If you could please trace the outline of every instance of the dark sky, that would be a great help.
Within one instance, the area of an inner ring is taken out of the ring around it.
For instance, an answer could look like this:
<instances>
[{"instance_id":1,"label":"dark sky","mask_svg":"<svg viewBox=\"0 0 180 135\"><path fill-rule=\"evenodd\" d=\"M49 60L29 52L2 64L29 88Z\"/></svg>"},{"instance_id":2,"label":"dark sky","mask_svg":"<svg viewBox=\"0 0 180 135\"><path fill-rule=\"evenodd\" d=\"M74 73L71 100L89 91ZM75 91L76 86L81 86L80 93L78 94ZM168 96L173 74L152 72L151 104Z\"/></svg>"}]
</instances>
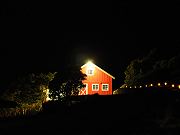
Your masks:
<instances>
[{"instance_id":1,"label":"dark sky","mask_svg":"<svg viewBox=\"0 0 180 135\"><path fill-rule=\"evenodd\" d=\"M116 86L123 83L125 69L131 60L146 55L153 47L160 48L167 53L171 53L172 54L178 52L180 40L179 25L178 21L179 11L179 2L177 1L169 3L142 3L121 1L118 3L107 2L101 3L94 2L72 3L64 3L66 2L56 3L51 2L49 3L30 3L26 2L20 3L8 1L1 4L1 16L4 20L1 26L1 40L0 44L1 62L1 69L6 71L10 70L14 72L24 70L57 70L57 69L67 65L82 65L89 59L106 71L116 77ZM77 32L70 32L72 31L79 31Z\"/></svg>"}]
</instances>

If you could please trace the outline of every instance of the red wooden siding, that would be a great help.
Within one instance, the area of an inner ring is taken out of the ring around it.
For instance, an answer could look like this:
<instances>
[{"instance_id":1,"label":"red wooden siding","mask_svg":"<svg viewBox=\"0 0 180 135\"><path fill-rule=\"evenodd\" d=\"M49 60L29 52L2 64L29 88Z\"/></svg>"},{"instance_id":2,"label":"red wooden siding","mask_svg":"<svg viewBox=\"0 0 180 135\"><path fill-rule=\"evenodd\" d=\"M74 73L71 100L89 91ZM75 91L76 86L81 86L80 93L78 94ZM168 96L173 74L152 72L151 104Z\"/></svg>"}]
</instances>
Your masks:
<instances>
[{"instance_id":1,"label":"red wooden siding","mask_svg":"<svg viewBox=\"0 0 180 135\"><path fill-rule=\"evenodd\" d=\"M83 81L83 83L87 83L88 85L88 93L85 94L93 94L97 93L101 95L112 95L112 77L101 70L95 66L94 70L94 74L92 75L87 75L87 79ZM99 84L99 90L97 91L92 91L92 84ZM102 84L108 84L109 86L109 87L108 91L102 91ZM87 66L85 66L82 68L82 72L86 74Z\"/></svg>"}]
</instances>

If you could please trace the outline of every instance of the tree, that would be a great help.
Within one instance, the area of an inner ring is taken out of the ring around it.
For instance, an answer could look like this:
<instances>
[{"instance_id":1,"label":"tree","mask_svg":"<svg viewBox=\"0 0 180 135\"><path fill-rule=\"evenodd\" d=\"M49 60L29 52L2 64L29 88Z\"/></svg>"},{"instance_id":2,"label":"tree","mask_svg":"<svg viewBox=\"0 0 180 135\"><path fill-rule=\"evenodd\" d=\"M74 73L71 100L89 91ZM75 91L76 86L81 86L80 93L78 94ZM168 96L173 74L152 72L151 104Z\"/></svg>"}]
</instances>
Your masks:
<instances>
[{"instance_id":1,"label":"tree","mask_svg":"<svg viewBox=\"0 0 180 135\"><path fill-rule=\"evenodd\" d=\"M151 83L159 81L175 81L180 77L178 77L180 74L180 54L173 56L165 57L164 55L160 55L157 49L152 49L147 56L144 57L140 59L139 58L137 59L132 60L128 66L127 67L124 73L125 73L125 81L124 79L125 84L130 85L137 85L144 84L148 82L152 82Z\"/></svg>"},{"instance_id":2,"label":"tree","mask_svg":"<svg viewBox=\"0 0 180 135\"><path fill-rule=\"evenodd\" d=\"M144 80L145 77L147 80L147 75L148 77L151 73L153 68L154 63L157 59L157 50L158 49L154 48L153 49L152 48L148 54L146 54L148 55L142 58L139 58L132 60L128 66L127 67L124 73L125 73L125 81L124 79L125 84L130 86L135 85L140 85L141 83L145 83Z\"/></svg>"},{"instance_id":3,"label":"tree","mask_svg":"<svg viewBox=\"0 0 180 135\"><path fill-rule=\"evenodd\" d=\"M4 92L2 97L7 100L14 101L20 106L22 107L23 106L29 105L35 103L43 104L41 103L44 102L46 98L46 90L48 86L50 81L52 81L53 78L55 73L48 72L50 73L25 73L22 75L17 76L17 78L10 83L9 86L5 92Z\"/></svg>"},{"instance_id":4,"label":"tree","mask_svg":"<svg viewBox=\"0 0 180 135\"><path fill-rule=\"evenodd\" d=\"M74 66L76 67L69 67L57 73L54 78L50 83L49 88L50 95L48 96L54 100L62 100L69 101L71 95L78 95L79 92L79 90L86 86L81 82L86 79L86 74L83 74L79 68L79 67Z\"/></svg>"},{"instance_id":5,"label":"tree","mask_svg":"<svg viewBox=\"0 0 180 135\"><path fill-rule=\"evenodd\" d=\"M131 61L129 65L128 64L127 68L124 73L125 73L125 81L124 82L129 85L131 86L132 85L136 85L138 82L138 76L141 72L141 68L140 64L141 66L141 61L138 59L134 59L136 60Z\"/></svg>"}]
</instances>

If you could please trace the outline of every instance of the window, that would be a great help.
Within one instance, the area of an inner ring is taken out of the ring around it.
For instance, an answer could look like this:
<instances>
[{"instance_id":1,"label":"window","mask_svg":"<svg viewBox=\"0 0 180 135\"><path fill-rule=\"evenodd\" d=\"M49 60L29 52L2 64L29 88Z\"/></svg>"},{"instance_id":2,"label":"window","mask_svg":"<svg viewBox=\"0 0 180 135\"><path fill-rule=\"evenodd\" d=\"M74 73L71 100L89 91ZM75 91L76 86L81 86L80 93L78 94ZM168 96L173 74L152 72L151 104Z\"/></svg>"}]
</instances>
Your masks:
<instances>
[{"instance_id":1,"label":"window","mask_svg":"<svg viewBox=\"0 0 180 135\"><path fill-rule=\"evenodd\" d=\"M92 84L92 91L98 91L99 89L99 84Z\"/></svg>"},{"instance_id":2,"label":"window","mask_svg":"<svg viewBox=\"0 0 180 135\"><path fill-rule=\"evenodd\" d=\"M109 89L109 84L102 84L102 91L108 91Z\"/></svg>"},{"instance_id":3,"label":"window","mask_svg":"<svg viewBox=\"0 0 180 135\"><path fill-rule=\"evenodd\" d=\"M86 74L89 75L93 75L94 74L95 66L92 62L88 62L87 65Z\"/></svg>"},{"instance_id":4,"label":"window","mask_svg":"<svg viewBox=\"0 0 180 135\"><path fill-rule=\"evenodd\" d=\"M88 75L93 75L93 70L92 69L88 69L87 72Z\"/></svg>"}]
</instances>

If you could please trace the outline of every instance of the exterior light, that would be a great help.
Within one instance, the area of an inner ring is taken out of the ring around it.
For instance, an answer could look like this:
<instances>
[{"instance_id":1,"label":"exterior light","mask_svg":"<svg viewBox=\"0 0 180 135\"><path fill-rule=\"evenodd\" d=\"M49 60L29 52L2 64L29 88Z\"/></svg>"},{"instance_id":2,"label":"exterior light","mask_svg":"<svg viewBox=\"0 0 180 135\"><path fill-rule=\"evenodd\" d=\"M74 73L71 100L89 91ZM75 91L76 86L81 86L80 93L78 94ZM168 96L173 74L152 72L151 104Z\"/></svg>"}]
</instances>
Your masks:
<instances>
[{"instance_id":1,"label":"exterior light","mask_svg":"<svg viewBox=\"0 0 180 135\"><path fill-rule=\"evenodd\" d=\"M142 88L142 86L139 87Z\"/></svg>"},{"instance_id":2,"label":"exterior light","mask_svg":"<svg viewBox=\"0 0 180 135\"><path fill-rule=\"evenodd\" d=\"M94 68L94 64L90 61L87 62L87 67L90 68Z\"/></svg>"},{"instance_id":3,"label":"exterior light","mask_svg":"<svg viewBox=\"0 0 180 135\"><path fill-rule=\"evenodd\" d=\"M147 85L144 86L147 87Z\"/></svg>"},{"instance_id":4,"label":"exterior light","mask_svg":"<svg viewBox=\"0 0 180 135\"><path fill-rule=\"evenodd\" d=\"M179 90L180 89L180 85L178 85Z\"/></svg>"},{"instance_id":5,"label":"exterior light","mask_svg":"<svg viewBox=\"0 0 180 135\"><path fill-rule=\"evenodd\" d=\"M167 85L167 82L163 83L166 85Z\"/></svg>"},{"instance_id":6,"label":"exterior light","mask_svg":"<svg viewBox=\"0 0 180 135\"><path fill-rule=\"evenodd\" d=\"M150 84L150 86L153 86L153 84Z\"/></svg>"},{"instance_id":7,"label":"exterior light","mask_svg":"<svg viewBox=\"0 0 180 135\"><path fill-rule=\"evenodd\" d=\"M136 88L136 86L133 87Z\"/></svg>"},{"instance_id":8,"label":"exterior light","mask_svg":"<svg viewBox=\"0 0 180 135\"><path fill-rule=\"evenodd\" d=\"M130 88L132 88L131 85Z\"/></svg>"},{"instance_id":9,"label":"exterior light","mask_svg":"<svg viewBox=\"0 0 180 135\"><path fill-rule=\"evenodd\" d=\"M89 75L93 75L94 73L95 66L94 65L91 61L88 61L87 63L87 67L86 74Z\"/></svg>"},{"instance_id":10,"label":"exterior light","mask_svg":"<svg viewBox=\"0 0 180 135\"><path fill-rule=\"evenodd\" d=\"M172 84L172 88L173 87L176 85Z\"/></svg>"},{"instance_id":11,"label":"exterior light","mask_svg":"<svg viewBox=\"0 0 180 135\"><path fill-rule=\"evenodd\" d=\"M162 84L158 83L158 87L159 86Z\"/></svg>"}]
</instances>

